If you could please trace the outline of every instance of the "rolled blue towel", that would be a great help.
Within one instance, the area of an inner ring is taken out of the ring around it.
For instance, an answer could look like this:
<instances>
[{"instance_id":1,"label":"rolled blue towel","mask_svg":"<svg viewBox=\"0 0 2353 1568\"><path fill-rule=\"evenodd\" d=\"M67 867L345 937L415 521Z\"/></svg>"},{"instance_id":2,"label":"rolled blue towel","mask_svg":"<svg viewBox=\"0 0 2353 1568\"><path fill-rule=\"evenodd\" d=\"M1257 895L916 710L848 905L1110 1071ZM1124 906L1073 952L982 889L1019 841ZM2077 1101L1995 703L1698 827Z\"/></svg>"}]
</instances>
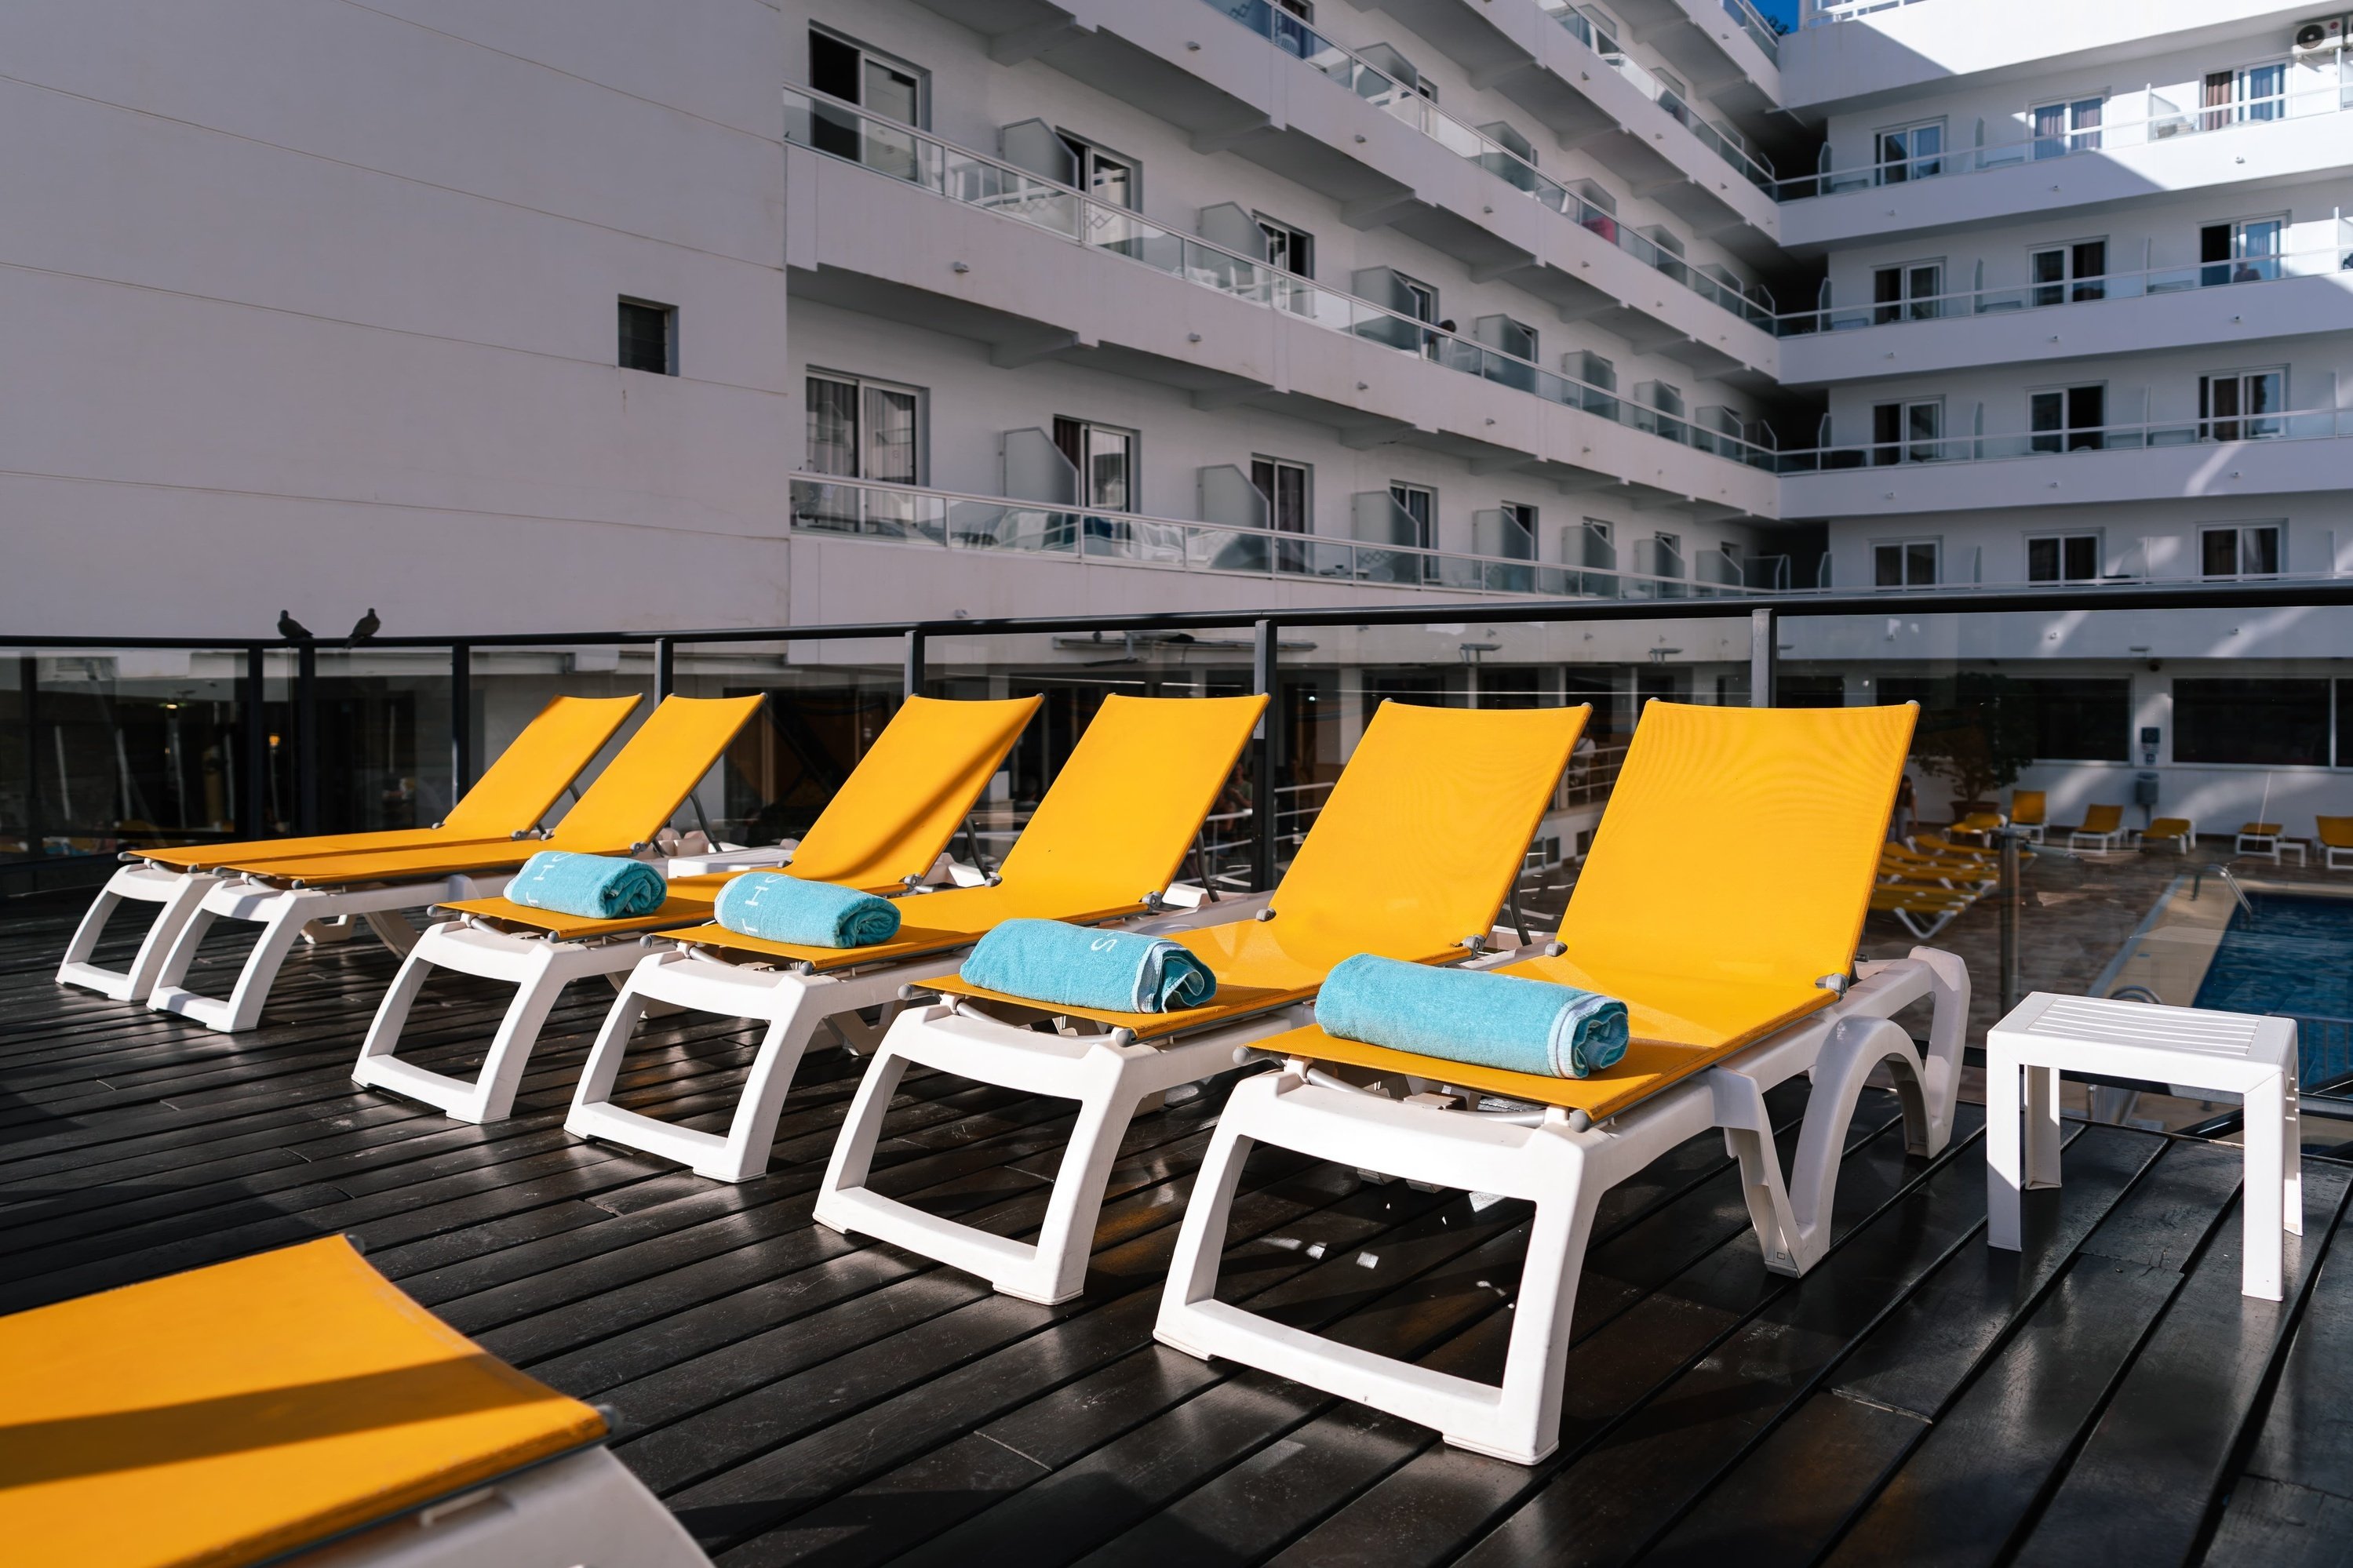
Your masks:
<instances>
[{"instance_id":1,"label":"rolled blue towel","mask_svg":"<svg viewBox=\"0 0 2353 1568\"><path fill-rule=\"evenodd\" d=\"M897 933L902 922L901 912L891 900L851 888L797 878L783 872L749 872L726 880L715 902L714 918L719 925L740 934L800 945L841 948L863 947L885 942Z\"/></svg>"},{"instance_id":2,"label":"rolled blue towel","mask_svg":"<svg viewBox=\"0 0 2353 1568\"><path fill-rule=\"evenodd\" d=\"M1572 987L1494 973L1444 969L1359 954L1335 966L1320 989L1315 1007L1317 1025L1335 1037L1504 1070L1578 1079L1606 1069L1623 1058L1629 1040L1628 1011L1624 1002Z\"/></svg>"},{"instance_id":3,"label":"rolled blue towel","mask_svg":"<svg viewBox=\"0 0 2353 1568\"><path fill-rule=\"evenodd\" d=\"M1216 976L1196 954L1172 940L1026 918L1005 921L985 935L961 966L960 976L969 984L1029 1000L1109 1011L1157 1012L1203 1005L1216 995Z\"/></svg>"},{"instance_id":4,"label":"rolled blue towel","mask_svg":"<svg viewBox=\"0 0 2353 1568\"><path fill-rule=\"evenodd\" d=\"M647 862L626 858L592 856L563 851L543 851L533 854L503 891L512 903L586 918L614 919L649 914L660 907L668 893L664 877Z\"/></svg>"}]
</instances>

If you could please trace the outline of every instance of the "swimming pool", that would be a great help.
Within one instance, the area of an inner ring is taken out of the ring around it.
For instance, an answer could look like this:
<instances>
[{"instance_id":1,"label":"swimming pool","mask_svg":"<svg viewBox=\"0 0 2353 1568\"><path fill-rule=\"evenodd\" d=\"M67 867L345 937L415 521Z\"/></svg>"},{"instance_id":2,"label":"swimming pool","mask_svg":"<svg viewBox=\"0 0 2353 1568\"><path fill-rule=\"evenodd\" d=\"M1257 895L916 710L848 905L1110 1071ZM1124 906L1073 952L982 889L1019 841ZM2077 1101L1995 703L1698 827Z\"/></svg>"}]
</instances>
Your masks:
<instances>
[{"instance_id":1,"label":"swimming pool","mask_svg":"<svg viewBox=\"0 0 2353 1568\"><path fill-rule=\"evenodd\" d=\"M2306 897L2256 891L2246 895L2253 909L2235 910L2198 991L2194 1005L2234 1011L2288 1015L2299 1019L2300 1078L2306 1086L2353 1072L2353 899Z\"/></svg>"}]
</instances>

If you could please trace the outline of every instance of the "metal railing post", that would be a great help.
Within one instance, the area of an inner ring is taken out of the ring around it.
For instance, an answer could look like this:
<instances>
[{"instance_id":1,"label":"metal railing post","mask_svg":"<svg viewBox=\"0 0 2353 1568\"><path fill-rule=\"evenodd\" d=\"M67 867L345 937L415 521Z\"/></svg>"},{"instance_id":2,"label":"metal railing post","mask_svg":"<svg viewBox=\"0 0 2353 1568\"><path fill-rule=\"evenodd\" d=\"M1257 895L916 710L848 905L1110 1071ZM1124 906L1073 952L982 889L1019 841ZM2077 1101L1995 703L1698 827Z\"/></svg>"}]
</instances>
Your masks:
<instances>
[{"instance_id":1,"label":"metal railing post","mask_svg":"<svg viewBox=\"0 0 2353 1568\"><path fill-rule=\"evenodd\" d=\"M319 832L319 754L316 695L316 643L306 639L297 647L297 668L293 705L296 744L296 832L308 836Z\"/></svg>"},{"instance_id":2,"label":"metal railing post","mask_svg":"<svg viewBox=\"0 0 2353 1568\"><path fill-rule=\"evenodd\" d=\"M674 639L661 637L656 643L655 677L655 693L658 703L674 693L676 677Z\"/></svg>"},{"instance_id":3,"label":"metal railing post","mask_svg":"<svg viewBox=\"0 0 2353 1568\"><path fill-rule=\"evenodd\" d=\"M248 648L244 682L243 718L243 773L237 805L239 834L256 839L265 836L266 773L269 763L265 707L265 652L259 646Z\"/></svg>"},{"instance_id":4,"label":"metal railing post","mask_svg":"<svg viewBox=\"0 0 2353 1568\"><path fill-rule=\"evenodd\" d=\"M470 789L472 780L470 645L459 641L450 646L450 693L451 803Z\"/></svg>"},{"instance_id":5,"label":"metal railing post","mask_svg":"<svg viewBox=\"0 0 2353 1568\"><path fill-rule=\"evenodd\" d=\"M1256 621L1253 635L1253 690L1269 698L1267 708L1261 712L1251 742L1253 781L1251 823L1254 846L1252 877L1253 890L1271 891L1277 881L1279 803L1276 791L1276 736L1280 727L1276 687L1279 630L1271 618Z\"/></svg>"},{"instance_id":6,"label":"metal railing post","mask_svg":"<svg viewBox=\"0 0 2353 1568\"><path fill-rule=\"evenodd\" d=\"M904 635L902 681L902 697L910 698L924 694L926 658L925 635L919 626L909 626Z\"/></svg>"},{"instance_id":7,"label":"metal railing post","mask_svg":"<svg viewBox=\"0 0 2353 1568\"><path fill-rule=\"evenodd\" d=\"M1752 610L1750 617L1749 706L1773 707L1777 654L1775 613L1767 606Z\"/></svg>"},{"instance_id":8,"label":"metal railing post","mask_svg":"<svg viewBox=\"0 0 2353 1568\"><path fill-rule=\"evenodd\" d=\"M37 708L39 692L39 659L37 650L26 649L20 662L20 684L25 737L23 754L26 763L25 798L26 842L32 856L44 854L45 821L41 807Z\"/></svg>"},{"instance_id":9,"label":"metal railing post","mask_svg":"<svg viewBox=\"0 0 2353 1568\"><path fill-rule=\"evenodd\" d=\"M2000 865L1999 956L2000 1011L2005 1016L2018 1005L2023 994L2020 955L2021 927L2023 906L2021 870L2021 837L2012 826L2000 828Z\"/></svg>"}]
</instances>

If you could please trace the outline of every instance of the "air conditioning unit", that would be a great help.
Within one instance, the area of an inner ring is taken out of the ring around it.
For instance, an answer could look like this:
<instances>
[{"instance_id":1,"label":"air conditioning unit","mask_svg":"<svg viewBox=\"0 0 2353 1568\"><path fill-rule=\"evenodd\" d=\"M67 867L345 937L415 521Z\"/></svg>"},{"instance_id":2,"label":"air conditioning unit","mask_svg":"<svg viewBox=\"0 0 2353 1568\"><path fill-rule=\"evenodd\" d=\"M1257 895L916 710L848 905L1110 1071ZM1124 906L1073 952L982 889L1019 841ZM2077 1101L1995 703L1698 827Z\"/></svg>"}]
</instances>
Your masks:
<instances>
[{"instance_id":1,"label":"air conditioning unit","mask_svg":"<svg viewBox=\"0 0 2353 1568\"><path fill-rule=\"evenodd\" d=\"M2298 57L2335 52L2343 48L2346 41L2346 17L2339 16L2304 22L2295 28L2292 40L2293 52Z\"/></svg>"}]
</instances>

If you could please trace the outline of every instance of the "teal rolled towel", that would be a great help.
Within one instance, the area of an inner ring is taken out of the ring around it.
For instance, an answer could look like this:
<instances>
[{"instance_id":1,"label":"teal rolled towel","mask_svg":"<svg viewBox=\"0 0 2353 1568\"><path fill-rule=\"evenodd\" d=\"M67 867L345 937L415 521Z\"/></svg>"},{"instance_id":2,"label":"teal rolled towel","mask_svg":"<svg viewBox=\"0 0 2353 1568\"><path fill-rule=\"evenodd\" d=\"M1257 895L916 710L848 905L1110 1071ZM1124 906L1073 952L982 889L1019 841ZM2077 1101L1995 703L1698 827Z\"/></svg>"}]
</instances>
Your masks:
<instances>
[{"instance_id":1,"label":"teal rolled towel","mask_svg":"<svg viewBox=\"0 0 2353 1568\"><path fill-rule=\"evenodd\" d=\"M647 915L659 909L668 894L664 876L644 861L617 857L602 857L559 851L540 851L531 856L503 891L510 903L586 918L612 919Z\"/></svg>"},{"instance_id":2,"label":"teal rolled towel","mask_svg":"<svg viewBox=\"0 0 2353 1568\"><path fill-rule=\"evenodd\" d=\"M985 935L960 968L960 977L974 985L1029 1000L1108 1011L1148 1013L1200 1006L1215 997L1216 976L1198 957L1175 941L1040 920L1014 920L1004 922Z\"/></svg>"},{"instance_id":3,"label":"teal rolled towel","mask_svg":"<svg viewBox=\"0 0 2353 1568\"><path fill-rule=\"evenodd\" d=\"M749 872L726 880L715 902L714 918L719 925L739 934L799 945L836 948L863 947L885 942L898 932L902 917L892 901L855 889L801 879L779 872Z\"/></svg>"},{"instance_id":4,"label":"teal rolled towel","mask_svg":"<svg viewBox=\"0 0 2353 1568\"><path fill-rule=\"evenodd\" d=\"M1360 953L1335 966L1320 989L1315 1007L1317 1024L1332 1037L1474 1065L1524 1073L1580 1079L1605 1070L1623 1058L1629 1040L1628 1012L1624 1002L1572 987L1494 973L1436 968Z\"/></svg>"}]
</instances>

